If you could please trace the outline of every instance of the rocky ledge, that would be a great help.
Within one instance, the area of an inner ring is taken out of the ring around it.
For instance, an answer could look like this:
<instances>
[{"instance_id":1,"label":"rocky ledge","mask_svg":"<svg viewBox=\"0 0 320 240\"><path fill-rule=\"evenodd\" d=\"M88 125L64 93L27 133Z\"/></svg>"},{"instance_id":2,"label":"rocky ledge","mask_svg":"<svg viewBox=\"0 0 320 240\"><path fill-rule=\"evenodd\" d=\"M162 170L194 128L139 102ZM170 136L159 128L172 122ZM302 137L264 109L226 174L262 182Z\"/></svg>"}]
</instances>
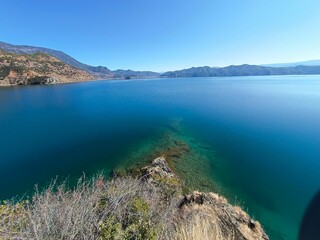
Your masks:
<instances>
[{"instance_id":1,"label":"rocky ledge","mask_svg":"<svg viewBox=\"0 0 320 240\"><path fill-rule=\"evenodd\" d=\"M55 77L45 76L40 76L29 78L21 76L22 77L20 77L9 79L9 83L12 85L49 85L62 83L59 79Z\"/></svg>"},{"instance_id":2,"label":"rocky ledge","mask_svg":"<svg viewBox=\"0 0 320 240\"><path fill-rule=\"evenodd\" d=\"M180 218L181 224L189 224L196 218L200 219L210 226L206 230L208 235L212 230L212 236L216 236L217 231L220 233L221 239L258 240L265 240L269 239L259 222L252 219L247 213L237 206L233 206L224 198L215 193L211 192L206 193L194 191L190 194L182 195L178 204L178 211L177 218ZM141 170L141 178L150 183L158 183L160 179L162 182L169 183L179 192L183 186L182 182L170 167L165 158L163 157L159 157L152 161L152 163Z\"/></svg>"}]
</instances>

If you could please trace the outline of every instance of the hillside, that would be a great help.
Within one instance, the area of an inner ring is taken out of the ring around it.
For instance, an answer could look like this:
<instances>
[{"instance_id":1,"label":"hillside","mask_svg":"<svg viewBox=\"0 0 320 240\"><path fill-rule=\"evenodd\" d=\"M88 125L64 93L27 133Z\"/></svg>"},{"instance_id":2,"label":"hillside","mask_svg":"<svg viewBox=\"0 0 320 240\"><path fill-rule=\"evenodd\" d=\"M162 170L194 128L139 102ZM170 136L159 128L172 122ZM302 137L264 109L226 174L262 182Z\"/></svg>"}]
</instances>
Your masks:
<instances>
[{"instance_id":1,"label":"hillside","mask_svg":"<svg viewBox=\"0 0 320 240\"><path fill-rule=\"evenodd\" d=\"M61 51L59 51L47 48L30 46L24 45L15 45L3 42L0 41L0 49L4 50L8 52L20 54L27 54L44 53L52 56L60 60L65 63L70 65L74 67L90 73L95 75L99 77L112 77L112 73L111 72L108 68L100 66L94 67L80 62L68 55Z\"/></svg>"},{"instance_id":2,"label":"hillside","mask_svg":"<svg viewBox=\"0 0 320 240\"><path fill-rule=\"evenodd\" d=\"M268 67L253 65L243 64L245 65L239 65L237 66L233 65L226 67L221 68L201 67L195 67L187 69L167 72L161 75L161 77L211 77L234 76L251 76L274 75L287 75L320 74L320 66L307 66L285 67Z\"/></svg>"},{"instance_id":3,"label":"hillside","mask_svg":"<svg viewBox=\"0 0 320 240\"><path fill-rule=\"evenodd\" d=\"M82 70L77 69L61 61L56 58L44 53L23 54L11 53L0 50L0 86L15 85L22 85L45 84L51 84L73 82L92 80L96 77Z\"/></svg>"}]
</instances>

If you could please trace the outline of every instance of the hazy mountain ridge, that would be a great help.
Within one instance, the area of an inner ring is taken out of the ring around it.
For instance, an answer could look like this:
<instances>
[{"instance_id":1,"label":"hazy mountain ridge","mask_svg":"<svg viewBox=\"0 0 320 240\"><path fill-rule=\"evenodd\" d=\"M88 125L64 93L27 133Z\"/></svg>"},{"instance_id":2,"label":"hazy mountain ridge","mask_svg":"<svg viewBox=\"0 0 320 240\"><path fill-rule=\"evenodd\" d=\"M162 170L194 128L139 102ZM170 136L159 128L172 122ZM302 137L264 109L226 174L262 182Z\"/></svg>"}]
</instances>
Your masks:
<instances>
[{"instance_id":1,"label":"hazy mountain ridge","mask_svg":"<svg viewBox=\"0 0 320 240\"><path fill-rule=\"evenodd\" d=\"M117 78L139 78L152 77L156 77L160 75L161 74L150 71L141 71L125 70L119 69L114 71L113 70L114 77Z\"/></svg>"},{"instance_id":2,"label":"hazy mountain ridge","mask_svg":"<svg viewBox=\"0 0 320 240\"><path fill-rule=\"evenodd\" d=\"M203 67L195 67L187 69L180 70L167 72L161 75L161 77L212 77L235 76L251 76L274 75L291 75L316 74L320 74L320 66L307 66L285 67L267 67L256 65L251 65L246 64L242 65L237 66L233 65L226 67L219 68Z\"/></svg>"}]
</instances>

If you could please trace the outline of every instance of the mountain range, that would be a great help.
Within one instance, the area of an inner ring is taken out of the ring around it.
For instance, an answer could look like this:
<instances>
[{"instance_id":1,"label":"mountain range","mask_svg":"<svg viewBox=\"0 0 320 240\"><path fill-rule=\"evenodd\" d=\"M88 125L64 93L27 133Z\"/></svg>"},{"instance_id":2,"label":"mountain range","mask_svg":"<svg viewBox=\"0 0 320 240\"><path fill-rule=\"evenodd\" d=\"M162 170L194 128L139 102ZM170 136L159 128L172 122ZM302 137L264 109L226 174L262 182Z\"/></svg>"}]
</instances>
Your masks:
<instances>
[{"instance_id":1,"label":"mountain range","mask_svg":"<svg viewBox=\"0 0 320 240\"><path fill-rule=\"evenodd\" d=\"M102 66L91 66L80 62L63 52L47 48L30 46L24 45L15 45L3 42L0 41L0 49L1 49L7 52L19 54L27 54L44 53L54 57L67 64L73 67L87 72L92 75L97 79L130 78L158 77L160 74L155 72L149 71L143 71L123 70L119 69L119 70L112 71L106 67Z\"/></svg>"},{"instance_id":2,"label":"mountain range","mask_svg":"<svg viewBox=\"0 0 320 240\"><path fill-rule=\"evenodd\" d=\"M167 72L161 75L161 77L168 77L172 78L177 77L213 77L236 76L251 76L274 75L299 75L316 74L320 74L320 66L305 66L301 65L294 67L269 67L254 65L242 64L244 65L236 65L238 66L233 65L226 67L219 68L213 67L195 67L187 69Z\"/></svg>"},{"instance_id":3,"label":"mountain range","mask_svg":"<svg viewBox=\"0 0 320 240\"><path fill-rule=\"evenodd\" d=\"M211 77L234 76L249 76L272 75L291 75L314 74L320 74L320 60L314 60L301 62L258 65L251 65L247 64L239 65L233 65L225 67L211 67L207 66L201 67L194 67L186 69L161 73L149 71L143 71L123 70L119 69L113 71L103 66L93 66L86 64L80 62L63 52L47 48L22 45L14 45L0 41L0 85L7 85L39 83L39 78L41 84L76 81L81 81L93 79L119 79L142 78L161 78L190 77Z\"/></svg>"}]
</instances>

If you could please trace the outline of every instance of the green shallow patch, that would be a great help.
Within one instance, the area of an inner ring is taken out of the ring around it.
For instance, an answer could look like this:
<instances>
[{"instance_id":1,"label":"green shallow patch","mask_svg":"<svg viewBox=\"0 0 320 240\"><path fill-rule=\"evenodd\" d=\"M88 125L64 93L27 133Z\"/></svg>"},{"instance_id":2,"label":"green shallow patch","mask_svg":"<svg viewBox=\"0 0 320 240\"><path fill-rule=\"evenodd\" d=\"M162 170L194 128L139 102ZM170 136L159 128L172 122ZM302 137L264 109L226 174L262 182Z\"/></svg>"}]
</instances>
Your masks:
<instances>
[{"instance_id":1,"label":"green shallow patch","mask_svg":"<svg viewBox=\"0 0 320 240\"><path fill-rule=\"evenodd\" d=\"M212 191L216 191L220 192L220 187L216 182L212 180L212 171L214 171L214 164L213 158L217 158L211 148L205 144L199 139L189 133L183 123L183 119L174 119L160 129L155 136L153 136L138 143L130 149L129 153L124 156L114 171L118 174L125 174L129 172L133 172L138 169L147 164L152 160L160 156L164 156L167 160L170 166L183 181L186 187L191 190Z\"/></svg>"}]
</instances>

